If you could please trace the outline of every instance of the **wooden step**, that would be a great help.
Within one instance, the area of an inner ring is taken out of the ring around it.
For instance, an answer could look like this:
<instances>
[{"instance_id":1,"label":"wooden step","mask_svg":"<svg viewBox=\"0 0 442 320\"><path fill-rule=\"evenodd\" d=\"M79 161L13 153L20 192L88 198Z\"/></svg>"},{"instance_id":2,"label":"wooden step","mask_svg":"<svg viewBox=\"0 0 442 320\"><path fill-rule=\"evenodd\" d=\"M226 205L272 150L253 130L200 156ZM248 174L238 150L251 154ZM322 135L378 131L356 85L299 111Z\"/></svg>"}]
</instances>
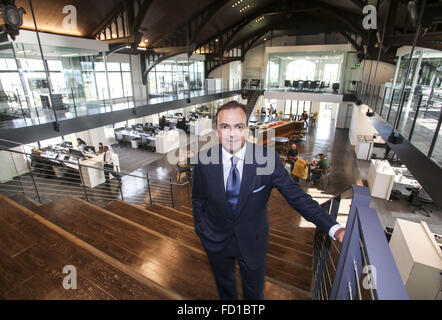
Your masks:
<instances>
[{"instance_id":1,"label":"wooden step","mask_svg":"<svg viewBox=\"0 0 442 320\"><path fill-rule=\"evenodd\" d=\"M163 213L169 208L162 208L163 212L155 212L151 210L144 210L121 201L114 201L105 208L127 219L154 230L171 238L196 249L200 252L205 255L199 239L194 231L193 225L189 225L164 216ZM270 248L267 255L267 274L281 283L287 284L293 287L299 288L308 292L310 289L310 285L312 272L309 266L312 260L311 256L300 254L294 250L283 247L273 244L269 244L274 253L270 253Z\"/></svg>"},{"instance_id":2,"label":"wooden step","mask_svg":"<svg viewBox=\"0 0 442 320\"><path fill-rule=\"evenodd\" d=\"M82 200L71 197L66 197L41 206L38 212L42 216L124 264L143 276L162 286L170 289L186 299L218 299L214 278L209 269L209 264L206 257L155 232Z\"/></svg>"},{"instance_id":3,"label":"wooden step","mask_svg":"<svg viewBox=\"0 0 442 320\"><path fill-rule=\"evenodd\" d=\"M13 201L26 208L32 211L39 208L41 204L38 202L28 197L23 194L20 193L10 197Z\"/></svg>"},{"instance_id":4,"label":"wooden step","mask_svg":"<svg viewBox=\"0 0 442 320\"><path fill-rule=\"evenodd\" d=\"M0 196L0 298L5 299L170 299L171 297L143 279L140 281L111 264L99 258L88 250L82 244L80 240L73 237L67 238L65 234L55 226L29 210L8 198ZM77 290L65 290L62 285L65 275L62 268L67 265L74 265L77 270ZM13 214L18 219L10 219ZM109 281L109 279L118 279L118 281Z\"/></svg>"},{"instance_id":5,"label":"wooden step","mask_svg":"<svg viewBox=\"0 0 442 320\"><path fill-rule=\"evenodd\" d=\"M312 257L313 249L311 245L306 243L302 241L296 241L277 235L270 231L269 236L269 247L270 253L274 253L279 252L279 247L283 247L290 251L291 250L295 250L303 255L305 259L309 259L309 261L303 260L303 265L311 265L312 261ZM181 211L182 207L173 208L156 204L154 204L150 207L145 207L148 211L151 207L151 210L159 213L168 218L193 226L193 216L190 215ZM288 255L286 258L290 259ZM277 245L278 247L273 246Z\"/></svg>"},{"instance_id":6,"label":"wooden step","mask_svg":"<svg viewBox=\"0 0 442 320\"><path fill-rule=\"evenodd\" d=\"M291 246L290 243L296 247L297 249L304 250L308 253L313 253L313 245L314 231L310 230L305 230L302 228L298 228L291 233L287 233L274 228L270 228L270 237L273 237L273 241L277 242L282 241L282 245ZM174 208L182 213L189 215L192 215L192 208L184 205L181 205ZM166 207L157 204L152 204L153 207L157 206Z\"/></svg>"}]
</instances>

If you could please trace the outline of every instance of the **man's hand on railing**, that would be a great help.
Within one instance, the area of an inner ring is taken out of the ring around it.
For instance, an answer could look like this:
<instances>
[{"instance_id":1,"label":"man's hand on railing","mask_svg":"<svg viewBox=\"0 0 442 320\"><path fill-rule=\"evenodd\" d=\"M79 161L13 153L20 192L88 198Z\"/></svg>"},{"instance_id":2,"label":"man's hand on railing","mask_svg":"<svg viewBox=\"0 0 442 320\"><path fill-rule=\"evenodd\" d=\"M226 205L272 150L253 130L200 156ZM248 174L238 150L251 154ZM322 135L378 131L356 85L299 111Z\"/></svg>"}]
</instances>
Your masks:
<instances>
[{"instance_id":1,"label":"man's hand on railing","mask_svg":"<svg viewBox=\"0 0 442 320\"><path fill-rule=\"evenodd\" d=\"M337 230L334 235L334 238L342 244L343 242L344 237L346 228L341 228Z\"/></svg>"}]
</instances>

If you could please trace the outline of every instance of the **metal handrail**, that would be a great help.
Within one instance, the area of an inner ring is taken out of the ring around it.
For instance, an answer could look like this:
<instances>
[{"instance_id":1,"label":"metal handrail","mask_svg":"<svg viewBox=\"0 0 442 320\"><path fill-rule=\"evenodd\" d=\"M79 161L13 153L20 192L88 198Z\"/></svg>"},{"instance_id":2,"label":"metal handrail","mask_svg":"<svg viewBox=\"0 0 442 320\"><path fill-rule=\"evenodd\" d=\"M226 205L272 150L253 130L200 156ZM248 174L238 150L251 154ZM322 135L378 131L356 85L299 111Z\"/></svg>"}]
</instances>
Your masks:
<instances>
[{"instance_id":1,"label":"metal handrail","mask_svg":"<svg viewBox=\"0 0 442 320\"><path fill-rule=\"evenodd\" d=\"M185 187L189 188L189 180L183 183L173 182L171 178L167 180L152 178L148 175L142 176L117 170L118 174L126 179L130 177L143 180L147 186L147 190L143 189L144 194L125 196L120 178L117 183L110 180L106 182L106 186L116 188L119 190L120 197L110 194L106 194L99 188L88 188L84 182L82 169L87 168L101 171L105 174L113 174L114 170L80 163L79 161L75 162L68 160L46 158L39 155L21 151L13 150L0 146L0 151L23 155L27 164L28 170L21 174L17 171L14 157L12 157L16 171L18 180L13 180L5 184L0 184L0 191L13 192L20 192L27 193L33 187L36 197L41 204L42 200L42 193L46 196L59 196L59 186L58 182L69 180L69 193L83 197L88 201L92 202L102 200L126 200L145 203L146 201L152 204L158 201L163 204L167 204L173 207L177 204L174 198L174 187ZM54 171L53 166L44 162L54 160L59 164L62 169L73 165L78 167L78 177L70 175L60 178ZM32 167L30 161L32 155L32 162L36 162L38 172L44 176L45 180L41 181L42 178L35 175L36 170ZM56 178L57 183L52 182L49 178ZM6 141L9 143L22 144L12 141ZM26 181L26 178L30 178L31 181ZM75 187L76 182L81 184ZM23 176L28 173L30 177ZM189 203L191 199L187 199Z\"/></svg>"},{"instance_id":2,"label":"metal handrail","mask_svg":"<svg viewBox=\"0 0 442 320\"><path fill-rule=\"evenodd\" d=\"M363 299L362 289L368 290L367 295L372 299L409 299L392 255L380 221L375 210L369 207L371 197L368 188L354 185L352 201L346 227L346 232L342 246L339 250L336 245L326 233L317 228L314 241L314 261L312 284L313 282L313 299L317 300L326 299ZM329 213L336 221L340 203L340 194L322 205L329 206ZM333 256L338 257L337 265L333 261ZM329 265L334 272L334 275L329 272Z\"/></svg>"}]
</instances>

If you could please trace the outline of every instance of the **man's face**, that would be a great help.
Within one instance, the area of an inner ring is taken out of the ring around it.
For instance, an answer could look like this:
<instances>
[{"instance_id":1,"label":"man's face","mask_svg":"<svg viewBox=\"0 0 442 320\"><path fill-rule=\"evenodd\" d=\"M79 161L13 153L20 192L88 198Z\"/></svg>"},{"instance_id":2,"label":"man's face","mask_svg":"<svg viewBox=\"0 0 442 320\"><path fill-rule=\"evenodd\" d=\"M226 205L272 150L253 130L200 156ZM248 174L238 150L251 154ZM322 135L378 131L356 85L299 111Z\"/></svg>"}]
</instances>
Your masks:
<instances>
[{"instance_id":1,"label":"man's face","mask_svg":"<svg viewBox=\"0 0 442 320\"><path fill-rule=\"evenodd\" d=\"M217 122L217 131L219 138L219 140L222 145L224 149L231 153L234 153L240 150L244 145L246 141L248 134L248 129L246 121L246 116L243 110L238 107L238 108L222 110L218 115Z\"/></svg>"},{"instance_id":2,"label":"man's face","mask_svg":"<svg viewBox=\"0 0 442 320\"><path fill-rule=\"evenodd\" d=\"M293 150L297 150L295 149L297 148L295 144L293 144L292 147Z\"/></svg>"}]
</instances>

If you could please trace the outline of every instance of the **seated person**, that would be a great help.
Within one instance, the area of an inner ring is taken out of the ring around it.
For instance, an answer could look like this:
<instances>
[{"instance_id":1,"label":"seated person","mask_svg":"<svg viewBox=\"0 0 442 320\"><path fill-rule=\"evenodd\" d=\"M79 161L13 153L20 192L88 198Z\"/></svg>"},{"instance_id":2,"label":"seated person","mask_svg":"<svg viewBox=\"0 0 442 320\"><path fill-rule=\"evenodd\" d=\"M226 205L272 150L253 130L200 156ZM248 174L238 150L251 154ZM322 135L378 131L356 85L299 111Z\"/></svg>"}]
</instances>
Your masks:
<instances>
[{"instance_id":1,"label":"seated person","mask_svg":"<svg viewBox=\"0 0 442 320\"><path fill-rule=\"evenodd\" d=\"M319 158L319 160L313 160L310 164L311 168L309 171L309 181L311 178L311 174L314 173L321 172L317 169L329 169L330 167L329 162L326 155L322 153L319 154L315 156Z\"/></svg>"},{"instance_id":2,"label":"seated person","mask_svg":"<svg viewBox=\"0 0 442 320\"><path fill-rule=\"evenodd\" d=\"M77 146L82 149L87 146L86 142L83 140L79 138L77 138Z\"/></svg>"},{"instance_id":3,"label":"seated person","mask_svg":"<svg viewBox=\"0 0 442 320\"><path fill-rule=\"evenodd\" d=\"M183 129L181 130L187 131L186 119L184 116L182 119L178 121L176 127L179 129Z\"/></svg>"},{"instance_id":4,"label":"seated person","mask_svg":"<svg viewBox=\"0 0 442 320\"><path fill-rule=\"evenodd\" d=\"M298 158L298 153L296 144L292 144L291 149L288 151L287 156L287 161L291 166L291 171L293 170L294 164Z\"/></svg>"},{"instance_id":5,"label":"seated person","mask_svg":"<svg viewBox=\"0 0 442 320\"><path fill-rule=\"evenodd\" d=\"M306 120L308 119L308 115L306 111L303 111L302 115L301 116L301 120L307 121Z\"/></svg>"},{"instance_id":6,"label":"seated person","mask_svg":"<svg viewBox=\"0 0 442 320\"><path fill-rule=\"evenodd\" d=\"M101 142L99 143L98 154L100 154L104 152L104 148L102 143Z\"/></svg>"},{"instance_id":7,"label":"seated person","mask_svg":"<svg viewBox=\"0 0 442 320\"><path fill-rule=\"evenodd\" d=\"M164 130L164 127L167 126L167 122L165 117L164 115L160 118L159 123L159 127L162 129L160 130Z\"/></svg>"}]
</instances>

